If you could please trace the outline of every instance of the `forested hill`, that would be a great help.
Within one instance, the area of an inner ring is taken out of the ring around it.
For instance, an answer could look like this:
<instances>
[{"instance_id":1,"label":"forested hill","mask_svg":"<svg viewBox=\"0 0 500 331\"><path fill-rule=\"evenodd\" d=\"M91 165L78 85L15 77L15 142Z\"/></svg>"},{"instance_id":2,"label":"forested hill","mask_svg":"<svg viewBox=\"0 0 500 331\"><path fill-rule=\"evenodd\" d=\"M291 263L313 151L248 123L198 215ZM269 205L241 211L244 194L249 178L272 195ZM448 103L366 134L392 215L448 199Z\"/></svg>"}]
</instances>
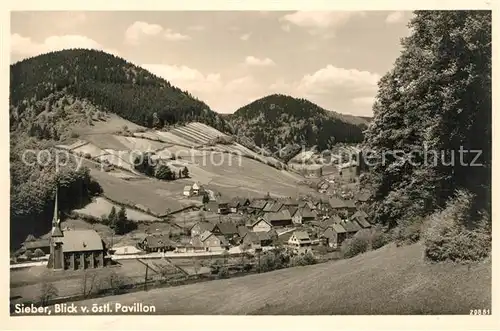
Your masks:
<instances>
[{"instance_id":1,"label":"forested hill","mask_svg":"<svg viewBox=\"0 0 500 331\"><path fill-rule=\"evenodd\" d=\"M308 147L316 146L321 150L326 149L333 144L339 142L354 143L361 142L363 138L362 130L366 127L367 120L353 116L339 114L326 110L307 100L295 98L287 95L273 94L257 100L239 109L233 114L228 117L236 134L252 138L257 145L268 148L273 151L288 144L296 144Z\"/></svg>"},{"instance_id":2,"label":"forested hill","mask_svg":"<svg viewBox=\"0 0 500 331\"><path fill-rule=\"evenodd\" d=\"M219 115L211 110L208 105L153 74L118 57L101 51L81 49L73 49L44 54L15 63L10 68L10 82L11 130L22 118L31 118L37 114L26 116L25 111L40 113L48 106L40 101L48 101L51 108L49 96L64 93L80 99L86 99L103 110L114 113L133 122L147 127L160 126L182 122L197 121L205 123L227 133L230 127Z\"/></svg>"}]
</instances>

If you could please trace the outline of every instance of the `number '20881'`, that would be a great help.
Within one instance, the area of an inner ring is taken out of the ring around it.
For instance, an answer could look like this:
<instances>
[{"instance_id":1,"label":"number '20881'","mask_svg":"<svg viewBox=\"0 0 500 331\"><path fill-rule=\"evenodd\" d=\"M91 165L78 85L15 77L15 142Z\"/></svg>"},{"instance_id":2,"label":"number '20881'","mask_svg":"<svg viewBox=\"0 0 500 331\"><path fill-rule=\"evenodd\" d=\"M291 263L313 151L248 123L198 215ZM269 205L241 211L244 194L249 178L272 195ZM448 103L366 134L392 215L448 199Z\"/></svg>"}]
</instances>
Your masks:
<instances>
[{"instance_id":1,"label":"number '20881'","mask_svg":"<svg viewBox=\"0 0 500 331\"><path fill-rule=\"evenodd\" d=\"M471 309L470 311L470 315L490 315L490 309Z\"/></svg>"}]
</instances>

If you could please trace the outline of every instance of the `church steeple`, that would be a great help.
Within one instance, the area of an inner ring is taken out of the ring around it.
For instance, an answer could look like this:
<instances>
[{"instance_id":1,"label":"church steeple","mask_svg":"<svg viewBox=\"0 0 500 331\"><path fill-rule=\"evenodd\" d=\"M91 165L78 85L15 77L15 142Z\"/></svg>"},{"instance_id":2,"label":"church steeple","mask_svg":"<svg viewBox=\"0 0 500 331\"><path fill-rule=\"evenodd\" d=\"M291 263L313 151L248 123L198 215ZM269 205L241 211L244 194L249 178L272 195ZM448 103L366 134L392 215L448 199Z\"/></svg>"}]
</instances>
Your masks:
<instances>
[{"instance_id":1,"label":"church steeple","mask_svg":"<svg viewBox=\"0 0 500 331\"><path fill-rule=\"evenodd\" d=\"M56 188L55 202L54 205L54 213L52 223L52 227L51 236L54 237L63 237L63 234L60 228L59 208L58 207L58 185Z\"/></svg>"}]
</instances>

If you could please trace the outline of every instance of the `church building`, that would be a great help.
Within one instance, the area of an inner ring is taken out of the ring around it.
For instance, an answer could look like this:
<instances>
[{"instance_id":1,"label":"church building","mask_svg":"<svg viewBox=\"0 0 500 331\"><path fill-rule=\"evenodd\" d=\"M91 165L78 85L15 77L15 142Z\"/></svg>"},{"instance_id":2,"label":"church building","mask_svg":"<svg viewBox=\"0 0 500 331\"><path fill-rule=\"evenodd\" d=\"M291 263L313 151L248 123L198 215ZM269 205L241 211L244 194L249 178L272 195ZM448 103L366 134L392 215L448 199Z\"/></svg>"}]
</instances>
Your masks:
<instances>
[{"instance_id":1,"label":"church building","mask_svg":"<svg viewBox=\"0 0 500 331\"><path fill-rule=\"evenodd\" d=\"M61 230L58 206L58 195L56 191L54 214L50 239L50 255L48 267L55 270L72 270L104 267L105 263L105 246L99 234L94 230L70 230L72 229Z\"/></svg>"}]
</instances>

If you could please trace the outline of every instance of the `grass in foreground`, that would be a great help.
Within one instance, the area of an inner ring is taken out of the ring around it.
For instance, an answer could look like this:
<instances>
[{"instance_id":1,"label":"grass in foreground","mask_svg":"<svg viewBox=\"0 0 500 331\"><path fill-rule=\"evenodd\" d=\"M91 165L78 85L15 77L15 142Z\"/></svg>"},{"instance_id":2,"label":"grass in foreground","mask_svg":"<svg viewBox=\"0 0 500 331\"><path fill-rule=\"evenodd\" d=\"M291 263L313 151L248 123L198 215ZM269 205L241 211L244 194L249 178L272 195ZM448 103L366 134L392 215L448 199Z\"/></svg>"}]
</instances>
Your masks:
<instances>
[{"instance_id":1,"label":"grass in foreground","mask_svg":"<svg viewBox=\"0 0 500 331\"><path fill-rule=\"evenodd\" d=\"M119 302L123 304L132 304L138 302L155 305L157 314L278 314L293 315L390 314L469 314L469 309L491 309L491 261L483 262L468 266L449 263L429 264L423 261L423 248L419 243L415 245L397 248L393 244L350 259L304 267L291 268L257 275L154 290L79 302L77 304L91 307L93 303Z\"/></svg>"}]
</instances>

